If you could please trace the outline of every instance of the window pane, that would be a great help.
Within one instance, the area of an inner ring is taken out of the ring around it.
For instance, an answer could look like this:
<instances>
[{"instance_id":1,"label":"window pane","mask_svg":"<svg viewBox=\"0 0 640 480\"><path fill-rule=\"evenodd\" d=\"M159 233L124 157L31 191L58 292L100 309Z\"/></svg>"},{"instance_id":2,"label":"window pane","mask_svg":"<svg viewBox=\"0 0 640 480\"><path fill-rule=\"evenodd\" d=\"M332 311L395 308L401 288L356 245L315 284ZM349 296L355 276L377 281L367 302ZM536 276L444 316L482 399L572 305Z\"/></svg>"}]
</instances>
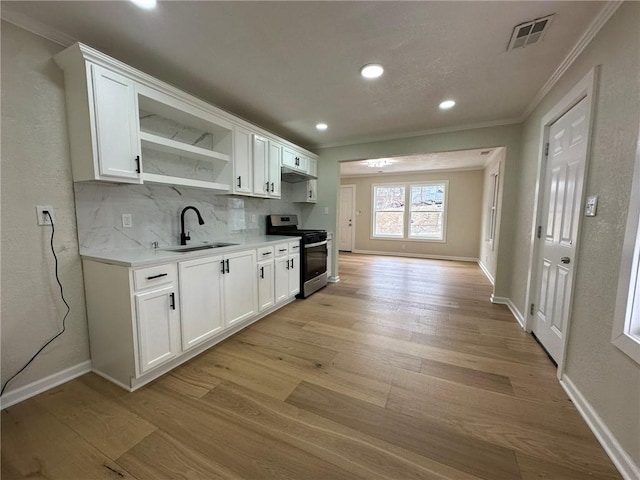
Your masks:
<instances>
[{"instance_id":1,"label":"window pane","mask_svg":"<svg viewBox=\"0 0 640 480\"><path fill-rule=\"evenodd\" d=\"M385 186L383 187L375 187L374 193L375 195L375 205L374 207L376 211L381 210L403 211L405 202L405 186Z\"/></svg>"},{"instance_id":2,"label":"window pane","mask_svg":"<svg viewBox=\"0 0 640 480\"><path fill-rule=\"evenodd\" d=\"M442 240L444 237L444 227L443 222L444 218L445 184L430 184L428 185L417 185L411 186L411 206L409 233L409 237L413 238L434 239Z\"/></svg>"},{"instance_id":3,"label":"window pane","mask_svg":"<svg viewBox=\"0 0 640 480\"><path fill-rule=\"evenodd\" d=\"M442 211L444 202L445 187L441 184L436 185L420 185L411 187L411 211Z\"/></svg>"},{"instance_id":4,"label":"window pane","mask_svg":"<svg viewBox=\"0 0 640 480\"><path fill-rule=\"evenodd\" d=\"M409 235L410 237L443 239L443 213L434 211L430 212L426 211L411 212Z\"/></svg>"},{"instance_id":5,"label":"window pane","mask_svg":"<svg viewBox=\"0 0 640 480\"><path fill-rule=\"evenodd\" d=\"M375 217L374 235L389 236L394 236L403 237L403 223L404 212L376 212Z\"/></svg>"}]
</instances>

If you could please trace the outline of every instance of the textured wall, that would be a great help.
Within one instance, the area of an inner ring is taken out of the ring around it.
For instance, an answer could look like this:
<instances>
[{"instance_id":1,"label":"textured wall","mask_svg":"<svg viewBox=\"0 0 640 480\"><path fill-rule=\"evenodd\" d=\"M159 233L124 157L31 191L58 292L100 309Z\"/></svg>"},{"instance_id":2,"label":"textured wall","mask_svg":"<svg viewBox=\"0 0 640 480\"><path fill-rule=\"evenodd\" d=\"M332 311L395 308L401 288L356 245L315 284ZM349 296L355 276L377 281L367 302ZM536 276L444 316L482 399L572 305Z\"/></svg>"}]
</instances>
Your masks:
<instances>
[{"instance_id":1,"label":"textured wall","mask_svg":"<svg viewBox=\"0 0 640 480\"><path fill-rule=\"evenodd\" d=\"M504 151L500 151L483 172L483 183L482 216L481 225L482 233L480 238L479 251L479 260L492 277L495 279L498 260L500 229L500 216L502 204L502 193L504 189ZM490 208L493 202L493 180L492 173L498 171L498 195L497 214L495 230L495 237L493 247L487 242L490 219Z\"/></svg>"},{"instance_id":2,"label":"textured wall","mask_svg":"<svg viewBox=\"0 0 640 480\"><path fill-rule=\"evenodd\" d=\"M478 258L481 220L481 208L483 188L483 170L471 170L467 171L357 177L342 177L341 184L356 184L356 200L355 211L360 210L362 214L356 215L355 242L355 249L373 251L409 254L419 254ZM371 239L372 228L372 184L405 182L410 183L425 181L441 181L448 180L449 184L446 235L446 243Z\"/></svg>"},{"instance_id":3,"label":"textured wall","mask_svg":"<svg viewBox=\"0 0 640 480\"><path fill-rule=\"evenodd\" d=\"M339 147L319 149L318 171L321 181L319 185L318 203L314 208L302 214L306 226L311 226L337 232L337 215L339 176L339 162L398 155L402 155L506 146L506 156L504 164L504 199L516 198L517 192L521 124L511 125L485 128L383 141ZM495 295L506 296L509 289L512 252L512 220L515 213L515 202L505 200L501 214L502 226L500 233L500 246L496 276ZM334 271L337 272L337 254L334 258ZM326 206L328 214L323 213ZM335 247L337 252L337 241Z\"/></svg>"},{"instance_id":4,"label":"textured wall","mask_svg":"<svg viewBox=\"0 0 640 480\"><path fill-rule=\"evenodd\" d=\"M640 3L625 2L526 121L523 131L518 205L515 230L515 250L522 253L513 258L512 288L509 296L524 313L533 205L541 121L543 116L581 79L596 65L601 65L594 124L591 141L592 149L588 165L587 193L600 195L597 217L583 219L581 240L578 248L579 264L576 272L574 302L569 335L566 370L567 374L589 401L636 463L640 465L640 366L612 345L611 337L621 253L631 184L632 170L639 129L640 95L640 28Z\"/></svg>"},{"instance_id":5,"label":"textured wall","mask_svg":"<svg viewBox=\"0 0 640 480\"><path fill-rule=\"evenodd\" d=\"M81 267L76 236L74 200L67 136L62 73L50 58L60 47L3 21L1 32L2 130L1 142L2 154L2 210L1 277L2 299L2 378L3 382L22 366L41 345L58 331L65 312L53 274L54 262L49 248L50 227L36 226L35 205L51 205L55 207L56 223L55 248L60 260L60 275L71 310L67 323L67 331L46 349L35 362L7 387L7 391L76 365L89 359L88 341Z\"/></svg>"}]
</instances>

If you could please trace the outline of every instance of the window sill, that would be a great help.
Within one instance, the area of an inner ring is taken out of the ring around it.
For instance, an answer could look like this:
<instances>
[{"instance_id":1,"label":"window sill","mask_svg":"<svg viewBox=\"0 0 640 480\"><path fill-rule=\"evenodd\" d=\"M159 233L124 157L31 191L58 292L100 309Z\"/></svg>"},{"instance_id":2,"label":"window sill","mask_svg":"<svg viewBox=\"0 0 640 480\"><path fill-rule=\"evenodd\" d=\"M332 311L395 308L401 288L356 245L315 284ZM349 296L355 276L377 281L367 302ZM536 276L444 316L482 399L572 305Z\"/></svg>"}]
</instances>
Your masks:
<instances>
[{"instance_id":1,"label":"window sill","mask_svg":"<svg viewBox=\"0 0 640 480\"><path fill-rule=\"evenodd\" d=\"M616 337L612 338L612 343L626 354L637 363L640 364L640 339L637 338L626 333L622 333Z\"/></svg>"},{"instance_id":2,"label":"window sill","mask_svg":"<svg viewBox=\"0 0 640 480\"><path fill-rule=\"evenodd\" d=\"M375 236L370 236L370 240L384 240L399 241L406 242L429 243L446 243L446 239L425 239L409 238L401 237L379 236Z\"/></svg>"}]
</instances>

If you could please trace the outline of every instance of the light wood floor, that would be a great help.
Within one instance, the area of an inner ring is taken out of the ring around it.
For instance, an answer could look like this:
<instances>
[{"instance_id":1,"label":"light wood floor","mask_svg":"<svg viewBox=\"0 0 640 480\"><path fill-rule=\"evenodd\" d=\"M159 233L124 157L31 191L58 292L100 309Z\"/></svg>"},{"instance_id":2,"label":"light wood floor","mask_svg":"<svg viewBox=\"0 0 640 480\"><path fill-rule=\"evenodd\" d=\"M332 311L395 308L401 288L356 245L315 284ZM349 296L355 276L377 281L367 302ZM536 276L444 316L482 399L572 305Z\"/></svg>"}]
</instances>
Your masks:
<instances>
[{"instance_id":1,"label":"light wood floor","mask_svg":"<svg viewBox=\"0 0 640 480\"><path fill-rule=\"evenodd\" d=\"M553 479L572 480L621 478L555 379L555 369L533 338L522 331L506 308L489 303L490 286L476 264L372 256L340 255L340 281L303 301L298 300L137 392L129 394L92 373L2 411L2 479L39 478L69 480L102 479L401 479L514 480Z\"/></svg>"}]
</instances>

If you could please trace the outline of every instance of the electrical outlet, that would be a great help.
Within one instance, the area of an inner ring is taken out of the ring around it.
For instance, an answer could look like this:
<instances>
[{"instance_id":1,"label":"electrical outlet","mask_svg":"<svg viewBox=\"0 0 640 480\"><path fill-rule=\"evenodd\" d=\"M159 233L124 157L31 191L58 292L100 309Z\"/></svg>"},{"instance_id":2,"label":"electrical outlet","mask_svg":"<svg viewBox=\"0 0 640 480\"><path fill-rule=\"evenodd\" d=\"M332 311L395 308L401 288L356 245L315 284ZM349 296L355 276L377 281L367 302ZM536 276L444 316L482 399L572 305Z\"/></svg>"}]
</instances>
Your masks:
<instances>
[{"instance_id":1,"label":"electrical outlet","mask_svg":"<svg viewBox=\"0 0 640 480\"><path fill-rule=\"evenodd\" d=\"M257 215L255 214L251 214L251 222L254 226L257 222Z\"/></svg>"},{"instance_id":2,"label":"electrical outlet","mask_svg":"<svg viewBox=\"0 0 640 480\"><path fill-rule=\"evenodd\" d=\"M123 228L131 228L132 226L132 214L126 213L124 214L122 214L122 224Z\"/></svg>"},{"instance_id":3,"label":"electrical outlet","mask_svg":"<svg viewBox=\"0 0 640 480\"><path fill-rule=\"evenodd\" d=\"M329 209L328 207L324 207L324 215L328 215L329 213Z\"/></svg>"},{"instance_id":4,"label":"electrical outlet","mask_svg":"<svg viewBox=\"0 0 640 480\"><path fill-rule=\"evenodd\" d=\"M55 222L55 214L54 210L52 206L46 205L48 206L36 206L37 220L39 226L43 226L50 225ZM46 210L50 215L45 214ZM50 219L49 215L52 217Z\"/></svg>"}]
</instances>

